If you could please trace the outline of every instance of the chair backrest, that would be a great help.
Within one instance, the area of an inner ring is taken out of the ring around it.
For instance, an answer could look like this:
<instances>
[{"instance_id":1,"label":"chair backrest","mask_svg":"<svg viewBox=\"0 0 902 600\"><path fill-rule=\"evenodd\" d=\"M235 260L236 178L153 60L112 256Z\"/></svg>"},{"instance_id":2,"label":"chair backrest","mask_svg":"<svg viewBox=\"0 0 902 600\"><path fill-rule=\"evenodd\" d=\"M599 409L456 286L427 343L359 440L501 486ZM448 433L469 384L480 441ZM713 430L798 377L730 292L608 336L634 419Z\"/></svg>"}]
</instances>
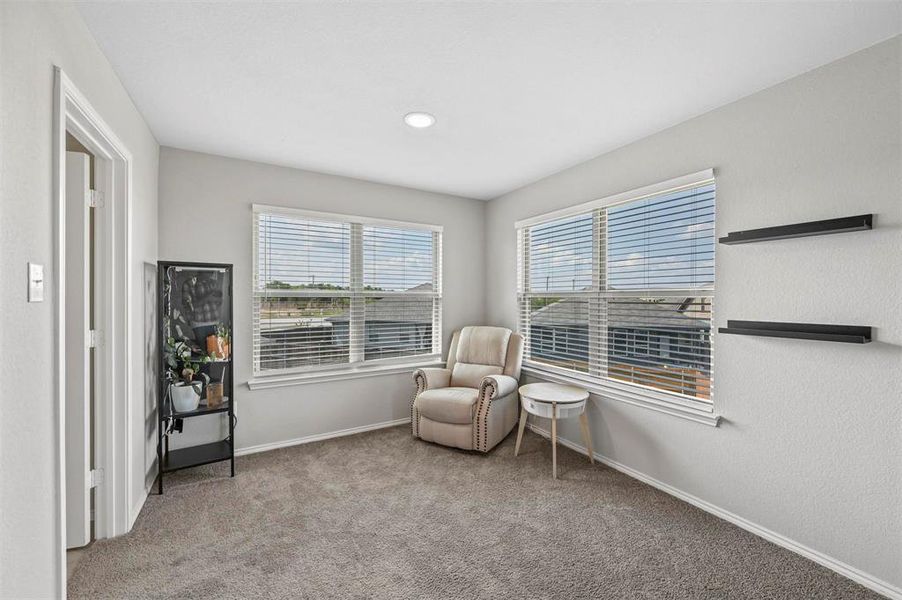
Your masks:
<instances>
[{"instance_id":1,"label":"chair backrest","mask_svg":"<svg viewBox=\"0 0 902 600\"><path fill-rule=\"evenodd\" d=\"M451 370L450 386L477 388L486 375L504 374L519 379L523 349L522 336L506 328L485 326L468 326L453 334L446 368Z\"/></svg>"}]
</instances>

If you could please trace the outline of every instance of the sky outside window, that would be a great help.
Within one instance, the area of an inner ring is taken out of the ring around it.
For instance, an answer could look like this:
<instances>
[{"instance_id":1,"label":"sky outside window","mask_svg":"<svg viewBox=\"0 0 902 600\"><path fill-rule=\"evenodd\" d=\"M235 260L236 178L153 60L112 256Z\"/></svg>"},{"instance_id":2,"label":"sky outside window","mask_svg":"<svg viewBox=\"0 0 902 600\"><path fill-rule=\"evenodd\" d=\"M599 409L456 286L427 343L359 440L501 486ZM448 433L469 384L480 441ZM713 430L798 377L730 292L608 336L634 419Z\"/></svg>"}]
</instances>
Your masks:
<instances>
[{"instance_id":1,"label":"sky outside window","mask_svg":"<svg viewBox=\"0 0 902 600\"><path fill-rule=\"evenodd\" d=\"M715 185L711 184L622 204L607 209L607 267L608 285L610 289L654 290L708 288L714 282L714 219Z\"/></svg>"}]
</instances>

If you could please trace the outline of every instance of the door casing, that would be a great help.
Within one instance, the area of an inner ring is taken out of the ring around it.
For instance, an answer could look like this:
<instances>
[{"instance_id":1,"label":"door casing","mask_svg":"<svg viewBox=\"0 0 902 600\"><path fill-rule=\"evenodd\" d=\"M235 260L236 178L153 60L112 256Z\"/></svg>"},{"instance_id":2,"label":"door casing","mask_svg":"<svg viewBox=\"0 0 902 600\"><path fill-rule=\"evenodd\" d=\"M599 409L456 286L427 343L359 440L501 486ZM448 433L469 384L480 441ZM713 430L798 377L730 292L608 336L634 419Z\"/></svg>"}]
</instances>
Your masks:
<instances>
[{"instance_id":1,"label":"door casing","mask_svg":"<svg viewBox=\"0 0 902 600\"><path fill-rule=\"evenodd\" d=\"M132 437L131 432L132 417L129 368L131 364L132 315L136 301L132 295L131 243L132 161L131 153L62 70L56 66L53 124L54 165L53 170L55 245L53 270L54 334L54 388L57 435L57 446L55 455L56 489L55 537L58 550L55 582L59 598L66 596L66 566L65 429L66 387L64 379L66 359L66 282L65 273L66 225L66 131L71 134L95 156L95 188L102 198L102 208L95 212L95 326L102 339L95 349L94 468L103 471L103 480L95 489L95 539L112 537L129 531L137 514L131 492Z\"/></svg>"}]
</instances>

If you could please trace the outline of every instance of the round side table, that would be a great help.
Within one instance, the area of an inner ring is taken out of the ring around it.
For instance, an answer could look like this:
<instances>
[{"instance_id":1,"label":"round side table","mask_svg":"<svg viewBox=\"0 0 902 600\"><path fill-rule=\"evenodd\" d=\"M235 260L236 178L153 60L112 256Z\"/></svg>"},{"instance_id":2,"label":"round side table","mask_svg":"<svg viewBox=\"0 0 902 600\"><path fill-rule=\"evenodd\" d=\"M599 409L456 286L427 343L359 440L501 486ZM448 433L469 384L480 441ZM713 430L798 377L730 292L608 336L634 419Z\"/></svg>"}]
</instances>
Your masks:
<instances>
[{"instance_id":1,"label":"round side table","mask_svg":"<svg viewBox=\"0 0 902 600\"><path fill-rule=\"evenodd\" d=\"M514 456L518 456L528 414L551 419L552 464L553 476L557 480L556 450L557 436L557 422L559 418L579 417L582 434L588 451L590 463L594 464L594 458L587 416L585 412L585 407L589 394L586 390L573 386L550 383L535 383L524 385L519 388L521 403L521 414Z\"/></svg>"}]
</instances>

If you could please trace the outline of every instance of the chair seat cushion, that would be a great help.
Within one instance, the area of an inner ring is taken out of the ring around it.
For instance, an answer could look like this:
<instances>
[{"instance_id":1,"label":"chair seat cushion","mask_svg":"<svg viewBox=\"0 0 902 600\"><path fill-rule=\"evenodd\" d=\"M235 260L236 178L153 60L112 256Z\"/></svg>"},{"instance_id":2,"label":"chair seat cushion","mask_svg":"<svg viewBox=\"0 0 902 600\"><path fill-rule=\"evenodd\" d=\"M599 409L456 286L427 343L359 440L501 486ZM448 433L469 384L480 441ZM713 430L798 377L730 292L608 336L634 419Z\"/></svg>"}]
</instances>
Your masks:
<instances>
[{"instance_id":1,"label":"chair seat cushion","mask_svg":"<svg viewBox=\"0 0 902 600\"><path fill-rule=\"evenodd\" d=\"M416 407L420 414L432 420L444 423L461 424L470 424L473 420L474 407L477 400L478 390L473 388L459 387L449 387L423 391L416 399Z\"/></svg>"}]
</instances>

